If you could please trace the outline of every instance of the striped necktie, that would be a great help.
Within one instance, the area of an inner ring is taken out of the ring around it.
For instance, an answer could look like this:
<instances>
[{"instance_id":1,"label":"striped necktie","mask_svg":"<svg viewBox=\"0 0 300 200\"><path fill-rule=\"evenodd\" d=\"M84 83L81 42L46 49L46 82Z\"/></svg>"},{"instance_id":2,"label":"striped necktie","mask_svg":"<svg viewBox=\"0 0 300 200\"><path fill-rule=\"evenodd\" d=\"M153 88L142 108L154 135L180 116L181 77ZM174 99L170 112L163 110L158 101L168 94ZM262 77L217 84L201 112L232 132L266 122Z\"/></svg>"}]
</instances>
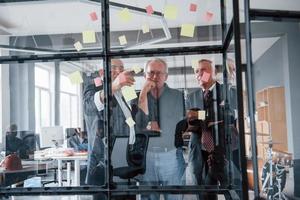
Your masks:
<instances>
[{"instance_id":1,"label":"striped necktie","mask_svg":"<svg viewBox=\"0 0 300 200\"><path fill-rule=\"evenodd\" d=\"M214 143L212 135L211 128L205 126L202 130L202 136L201 141L203 149L207 151L208 152L210 152L214 150ZM206 111L206 113L209 109L211 101L209 101L209 96L210 91L209 90L205 90L203 94L204 103L204 107Z\"/></svg>"}]
</instances>

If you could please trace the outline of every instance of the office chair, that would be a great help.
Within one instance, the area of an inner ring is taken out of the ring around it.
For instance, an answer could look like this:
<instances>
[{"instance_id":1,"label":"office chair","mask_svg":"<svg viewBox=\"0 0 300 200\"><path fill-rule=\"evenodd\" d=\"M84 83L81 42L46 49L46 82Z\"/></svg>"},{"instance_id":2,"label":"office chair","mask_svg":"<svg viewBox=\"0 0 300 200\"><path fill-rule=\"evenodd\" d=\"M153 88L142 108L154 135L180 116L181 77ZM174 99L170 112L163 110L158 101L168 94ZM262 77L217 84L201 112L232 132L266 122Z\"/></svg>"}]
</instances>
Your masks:
<instances>
[{"instance_id":1,"label":"office chair","mask_svg":"<svg viewBox=\"0 0 300 200\"><path fill-rule=\"evenodd\" d=\"M146 170L146 157L149 139L148 135L144 133L137 133L136 136L136 140L134 144L133 145L127 144L126 161L127 159L128 166L114 168L113 171L114 176L118 176L122 179L127 179L128 181L129 186L130 184L130 179L131 179L140 174L144 174Z\"/></svg>"}]
</instances>

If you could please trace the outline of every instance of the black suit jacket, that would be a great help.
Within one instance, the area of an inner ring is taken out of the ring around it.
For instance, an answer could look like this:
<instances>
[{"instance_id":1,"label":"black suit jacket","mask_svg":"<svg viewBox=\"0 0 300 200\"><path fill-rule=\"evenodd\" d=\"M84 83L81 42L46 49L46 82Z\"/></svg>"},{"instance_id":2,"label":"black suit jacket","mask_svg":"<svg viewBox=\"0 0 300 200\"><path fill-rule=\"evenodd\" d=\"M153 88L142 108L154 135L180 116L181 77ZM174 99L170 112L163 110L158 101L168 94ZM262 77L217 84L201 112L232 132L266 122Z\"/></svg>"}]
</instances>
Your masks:
<instances>
[{"instance_id":1,"label":"black suit jacket","mask_svg":"<svg viewBox=\"0 0 300 200\"><path fill-rule=\"evenodd\" d=\"M224 100L224 96L223 85L220 84L216 82L214 88L210 91L207 103L204 102L204 98L202 89L199 89L192 93L188 95L188 97L186 103L186 107L187 109L192 108L198 108L206 111L206 118L203 124L204 124L205 128L209 129L212 133L213 134L214 144L218 146L225 147L224 118L224 108L225 103Z\"/></svg>"}]
</instances>

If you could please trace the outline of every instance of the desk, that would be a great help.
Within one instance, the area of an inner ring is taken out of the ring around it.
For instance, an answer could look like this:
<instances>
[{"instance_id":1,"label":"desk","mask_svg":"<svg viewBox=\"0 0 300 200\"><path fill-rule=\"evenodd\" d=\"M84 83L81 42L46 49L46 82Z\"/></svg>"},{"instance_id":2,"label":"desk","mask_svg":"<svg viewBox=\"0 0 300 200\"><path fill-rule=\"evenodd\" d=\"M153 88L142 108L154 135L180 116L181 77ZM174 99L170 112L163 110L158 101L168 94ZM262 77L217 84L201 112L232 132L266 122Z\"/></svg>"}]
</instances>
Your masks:
<instances>
[{"instance_id":1,"label":"desk","mask_svg":"<svg viewBox=\"0 0 300 200\"><path fill-rule=\"evenodd\" d=\"M87 159L87 155L75 155L71 156L53 156L50 158L57 160L58 162L58 182L59 186L62 186L62 162L65 161L74 161L74 180L73 185L76 186L80 186L80 162L82 161L86 161ZM67 170L67 178L68 186L70 186L70 171L71 169L69 164L68 163Z\"/></svg>"},{"instance_id":2,"label":"desk","mask_svg":"<svg viewBox=\"0 0 300 200\"><path fill-rule=\"evenodd\" d=\"M36 175L38 171L38 170L45 169L45 165L29 164L27 165L23 165L23 168L19 170L7 170L1 167L0 170L0 185L3 186L9 186L15 183L23 181L28 178L28 176Z\"/></svg>"}]
</instances>

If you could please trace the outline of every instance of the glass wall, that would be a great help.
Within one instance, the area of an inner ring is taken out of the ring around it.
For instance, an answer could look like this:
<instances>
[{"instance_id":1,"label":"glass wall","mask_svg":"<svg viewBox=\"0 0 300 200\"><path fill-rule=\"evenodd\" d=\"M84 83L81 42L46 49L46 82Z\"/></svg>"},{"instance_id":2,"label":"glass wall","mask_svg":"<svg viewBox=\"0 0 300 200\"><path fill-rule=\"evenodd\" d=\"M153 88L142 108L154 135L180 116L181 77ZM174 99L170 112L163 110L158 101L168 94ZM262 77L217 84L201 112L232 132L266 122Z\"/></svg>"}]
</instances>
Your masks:
<instances>
[{"instance_id":1,"label":"glass wall","mask_svg":"<svg viewBox=\"0 0 300 200\"><path fill-rule=\"evenodd\" d=\"M258 17L263 17L266 13L255 9L266 9L266 2L250 1L251 20L244 16L249 10L244 1L146 1L26 1L18 0L0 2L0 102L1 154L0 191L9 195L23 194L86 194L103 199L216 199L246 199L261 196L275 199L279 196L297 196L298 177L297 122L298 106L297 77L299 73L297 62L299 22L273 22L271 18L260 22ZM280 2L273 2L274 8L267 8L297 11L297 3L289 1L282 7ZM250 20L252 39L247 33L247 24ZM285 17L295 13L278 12Z\"/></svg>"},{"instance_id":2,"label":"glass wall","mask_svg":"<svg viewBox=\"0 0 300 200\"><path fill-rule=\"evenodd\" d=\"M257 148L258 168L259 179L258 184L263 196L274 198L279 195L286 198L299 196L297 183L299 178L297 173L298 165L298 157L299 151L295 142L298 136L295 132L297 129L297 113L298 107L294 102L299 98L296 91L298 87L298 80L295 76L299 74L297 58L295 52L299 51L298 39L299 31L299 23L291 22L283 22L263 21L251 20L252 37L253 45L258 40L264 41L259 44L260 48L254 48L252 45L252 60L253 64L251 73L253 77L253 89L255 105L256 144ZM252 153L247 144L248 155ZM258 49L265 49L263 55ZM273 170L274 176L268 176ZM249 117L245 116L248 123L249 125ZM249 128L246 132L251 132Z\"/></svg>"}]
</instances>

